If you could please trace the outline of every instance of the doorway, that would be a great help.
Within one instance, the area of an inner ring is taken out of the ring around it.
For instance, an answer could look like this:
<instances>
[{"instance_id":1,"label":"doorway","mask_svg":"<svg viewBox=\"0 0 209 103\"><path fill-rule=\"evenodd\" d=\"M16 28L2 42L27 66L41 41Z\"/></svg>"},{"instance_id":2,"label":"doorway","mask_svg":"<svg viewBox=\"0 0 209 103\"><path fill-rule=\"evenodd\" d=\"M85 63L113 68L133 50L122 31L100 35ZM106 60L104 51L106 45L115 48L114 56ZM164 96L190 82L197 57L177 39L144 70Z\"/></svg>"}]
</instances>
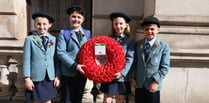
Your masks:
<instances>
[{"instance_id":1,"label":"doorway","mask_svg":"<svg viewBox=\"0 0 209 103\"><path fill-rule=\"evenodd\" d=\"M67 28L69 25L68 18L66 13L66 9L74 5L80 5L83 9L84 7L85 13L85 21L82 26L87 29L91 30L92 22L92 0L26 0L27 4L27 17L28 32L35 30L33 21L31 17L32 14L36 12L45 12L51 15L55 18L55 22L53 24L52 28L50 28L50 33L55 34L53 35L58 35L59 31L64 28Z\"/></svg>"}]
</instances>

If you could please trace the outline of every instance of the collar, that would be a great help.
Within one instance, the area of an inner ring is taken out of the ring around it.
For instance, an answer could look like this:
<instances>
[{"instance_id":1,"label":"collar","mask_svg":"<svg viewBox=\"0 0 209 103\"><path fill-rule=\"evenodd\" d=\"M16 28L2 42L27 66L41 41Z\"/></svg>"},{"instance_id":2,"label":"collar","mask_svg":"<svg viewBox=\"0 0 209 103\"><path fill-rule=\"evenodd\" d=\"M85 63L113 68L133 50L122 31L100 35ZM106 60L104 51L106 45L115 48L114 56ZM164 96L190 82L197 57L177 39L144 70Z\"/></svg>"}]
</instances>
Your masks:
<instances>
[{"instance_id":1,"label":"collar","mask_svg":"<svg viewBox=\"0 0 209 103\"><path fill-rule=\"evenodd\" d=\"M84 33L84 31L82 27L78 30L72 29L70 27L71 33L80 32L80 33Z\"/></svg>"},{"instance_id":2,"label":"collar","mask_svg":"<svg viewBox=\"0 0 209 103\"><path fill-rule=\"evenodd\" d=\"M43 36L47 36L48 38L49 34L50 33L42 34L38 32L39 37Z\"/></svg>"},{"instance_id":3,"label":"collar","mask_svg":"<svg viewBox=\"0 0 209 103\"><path fill-rule=\"evenodd\" d=\"M70 30L72 30L74 32L83 32L83 27L81 27L77 30L75 29L71 26L69 26Z\"/></svg>"},{"instance_id":4,"label":"collar","mask_svg":"<svg viewBox=\"0 0 209 103\"><path fill-rule=\"evenodd\" d=\"M157 38L155 36L155 38L150 41L149 41L146 39L145 38L145 43L148 42L150 42L149 43L152 47L155 42Z\"/></svg>"},{"instance_id":5,"label":"collar","mask_svg":"<svg viewBox=\"0 0 209 103\"><path fill-rule=\"evenodd\" d=\"M115 33L115 37L121 37L119 38L124 37L125 37L125 34L118 34L120 35L116 34Z\"/></svg>"}]
</instances>

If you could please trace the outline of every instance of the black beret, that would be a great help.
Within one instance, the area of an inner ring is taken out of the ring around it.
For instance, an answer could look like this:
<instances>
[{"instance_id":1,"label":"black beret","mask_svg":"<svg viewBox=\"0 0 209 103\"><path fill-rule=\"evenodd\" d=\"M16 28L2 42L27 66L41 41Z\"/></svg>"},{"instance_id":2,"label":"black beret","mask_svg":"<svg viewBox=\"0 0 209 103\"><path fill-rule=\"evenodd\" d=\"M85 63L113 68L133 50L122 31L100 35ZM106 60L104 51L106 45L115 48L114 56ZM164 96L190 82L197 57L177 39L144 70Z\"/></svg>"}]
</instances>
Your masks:
<instances>
[{"instance_id":1,"label":"black beret","mask_svg":"<svg viewBox=\"0 0 209 103\"><path fill-rule=\"evenodd\" d=\"M54 18L46 13L41 12L37 12L37 13L32 14L32 19L35 20L35 18L40 17L44 17L48 19L50 23L52 23L56 20Z\"/></svg>"},{"instance_id":2,"label":"black beret","mask_svg":"<svg viewBox=\"0 0 209 103\"><path fill-rule=\"evenodd\" d=\"M141 24L141 26L143 26L147 24L156 24L160 29L160 20L159 22L158 18L154 17L149 17L145 18Z\"/></svg>"},{"instance_id":3,"label":"black beret","mask_svg":"<svg viewBox=\"0 0 209 103\"><path fill-rule=\"evenodd\" d=\"M111 13L110 16L111 21L113 21L113 19L119 17L123 17L125 19L126 23L129 23L131 20L131 18L127 15L121 12L113 12L115 13Z\"/></svg>"}]
</instances>

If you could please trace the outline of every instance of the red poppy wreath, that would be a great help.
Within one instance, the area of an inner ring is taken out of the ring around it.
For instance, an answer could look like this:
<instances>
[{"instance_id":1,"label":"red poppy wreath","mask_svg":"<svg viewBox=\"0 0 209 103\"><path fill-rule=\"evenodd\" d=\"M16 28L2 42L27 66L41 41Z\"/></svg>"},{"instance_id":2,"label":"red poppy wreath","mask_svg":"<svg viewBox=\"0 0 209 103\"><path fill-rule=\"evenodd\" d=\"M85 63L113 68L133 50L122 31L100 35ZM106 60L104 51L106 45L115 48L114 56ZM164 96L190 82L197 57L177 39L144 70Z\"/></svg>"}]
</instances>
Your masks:
<instances>
[{"instance_id":1,"label":"red poppy wreath","mask_svg":"<svg viewBox=\"0 0 209 103\"><path fill-rule=\"evenodd\" d=\"M122 70L124 66L125 61L125 57L123 49L119 43L113 39L107 36L98 36L89 40L82 46L80 51L79 54L79 64L82 64L86 66L81 69L83 69L85 73L84 75L89 79L94 81L95 82L103 83L112 81L114 78L114 74ZM94 51L94 45L98 43L102 43L105 44L107 61L106 63L101 65L97 63L96 62Z\"/></svg>"}]
</instances>

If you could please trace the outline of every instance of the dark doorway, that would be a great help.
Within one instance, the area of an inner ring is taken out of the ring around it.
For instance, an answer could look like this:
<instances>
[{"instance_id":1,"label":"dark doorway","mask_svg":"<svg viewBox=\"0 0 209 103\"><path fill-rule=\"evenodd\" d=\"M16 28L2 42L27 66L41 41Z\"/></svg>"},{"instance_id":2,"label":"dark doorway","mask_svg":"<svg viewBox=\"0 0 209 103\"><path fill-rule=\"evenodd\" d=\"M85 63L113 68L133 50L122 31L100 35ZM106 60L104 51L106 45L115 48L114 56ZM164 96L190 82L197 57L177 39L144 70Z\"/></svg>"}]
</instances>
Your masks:
<instances>
[{"instance_id":1,"label":"dark doorway","mask_svg":"<svg viewBox=\"0 0 209 103\"><path fill-rule=\"evenodd\" d=\"M55 17L56 21L55 22L50 30L50 32L56 35L59 33L59 30L64 28L68 27L69 24L66 12L66 9L74 5L79 5L85 9L86 14L85 21L83 25L83 27L91 30L92 20L92 0L26 0L27 2L27 11L28 21L28 32L31 31L35 30L34 27L33 21L31 18L31 14L33 14L35 12L46 12Z\"/></svg>"}]
</instances>

